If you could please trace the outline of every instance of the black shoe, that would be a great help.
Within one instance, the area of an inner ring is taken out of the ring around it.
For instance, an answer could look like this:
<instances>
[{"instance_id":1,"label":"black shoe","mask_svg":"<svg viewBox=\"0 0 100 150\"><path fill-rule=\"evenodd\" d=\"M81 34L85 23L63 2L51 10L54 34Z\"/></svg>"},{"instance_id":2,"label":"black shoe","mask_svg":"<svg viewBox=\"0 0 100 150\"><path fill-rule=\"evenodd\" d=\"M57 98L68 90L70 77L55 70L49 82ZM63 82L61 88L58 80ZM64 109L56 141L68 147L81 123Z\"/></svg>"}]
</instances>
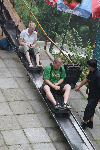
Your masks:
<instances>
[{"instance_id":1,"label":"black shoe","mask_svg":"<svg viewBox=\"0 0 100 150\"><path fill-rule=\"evenodd\" d=\"M62 107L65 109L71 109L71 108L67 103L63 103Z\"/></svg>"},{"instance_id":2,"label":"black shoe","mask_svg":"<svg viewBox=\"0 0 100 150\"><path fill-rule=\"evenodd\" d=\"M59 109L61 107L59 103L56 103L56 105L54 105L55 109Z\"/></svg>"},{"instance_id":3,"label":"black shoe","mask_svg":"<svg viewBox=\"0 0 100 150\"><path fill-rule=\"evenodd\" d=\"M83 122L81 123L81 127L85 130L87 126L87 124Z\"/></svg>"},{"instance_id":4,"label":"black shoe","mask_svg":"<svg viewBox=\"0 0 100 150\"><path fill-rule=\"evenodd\" d=\"M92 130L93 126L93 122L91 121L90 121L87 123L87 127L91 128Z\"/></svg>"}]
</instances>

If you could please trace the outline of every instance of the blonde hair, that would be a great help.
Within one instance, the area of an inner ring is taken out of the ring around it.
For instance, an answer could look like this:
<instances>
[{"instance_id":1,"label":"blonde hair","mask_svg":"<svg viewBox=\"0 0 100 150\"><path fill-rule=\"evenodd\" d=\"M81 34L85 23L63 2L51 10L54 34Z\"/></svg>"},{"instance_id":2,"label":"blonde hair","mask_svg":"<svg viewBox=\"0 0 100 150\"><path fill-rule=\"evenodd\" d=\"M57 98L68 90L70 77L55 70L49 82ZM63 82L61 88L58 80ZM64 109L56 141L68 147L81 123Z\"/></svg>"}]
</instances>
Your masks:
<instances>
[{"instance_id":1,"label":"blonde hair","mask_svg":"<svg viewBox=\"0 0 100 150\"><path fill-rule=\"evenodd\" d=\"M35 23L31 21L29 25L29 29L31 27L35 28L36 26L36 24Z\"/></svg>"}]
</instances>

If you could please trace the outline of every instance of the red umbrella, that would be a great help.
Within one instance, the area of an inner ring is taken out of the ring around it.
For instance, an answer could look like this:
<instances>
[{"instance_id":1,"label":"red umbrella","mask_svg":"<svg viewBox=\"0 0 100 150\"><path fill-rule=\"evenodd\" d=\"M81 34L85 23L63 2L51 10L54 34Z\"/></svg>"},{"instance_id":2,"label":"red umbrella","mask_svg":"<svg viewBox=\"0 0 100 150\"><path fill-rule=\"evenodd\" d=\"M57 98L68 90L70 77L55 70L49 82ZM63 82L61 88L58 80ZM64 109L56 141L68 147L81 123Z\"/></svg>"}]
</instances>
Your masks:
<instances>
[{"instance_id":1,"label":"red umbrella","mask_svg":"<svg viewBox=\"0 0 100 150\"><path fill-rule=\"evenodd\" d=\"M91 0L92 14L93 19L100 17L100 0Z\"/></svg>"},{"instance_id":2,"label":"red umbrella","mask_svg":"<svg viewBox=\"0 0 100 150\"><path fill-rule=\"evenodd\" d=\"M58 0L44 0L47 2L54 8L55 7Z\"/></svg>"}]
</instances>

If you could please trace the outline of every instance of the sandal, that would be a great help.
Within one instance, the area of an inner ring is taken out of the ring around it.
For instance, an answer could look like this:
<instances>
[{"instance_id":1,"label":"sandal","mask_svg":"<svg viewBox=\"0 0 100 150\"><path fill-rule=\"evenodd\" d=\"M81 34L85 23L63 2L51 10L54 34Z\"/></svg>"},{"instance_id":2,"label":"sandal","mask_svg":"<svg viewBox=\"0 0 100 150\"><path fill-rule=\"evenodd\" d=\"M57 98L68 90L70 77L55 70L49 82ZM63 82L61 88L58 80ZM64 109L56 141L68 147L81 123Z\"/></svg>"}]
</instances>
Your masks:
<instances>
[{"instance_id":1,"label":"sandal","mask_svg":"<svg viewBox=\"0 0 100 150\"><path fill-rule=\"evenodd\" d=\"M33 64L31 64L30 63L29 68L33 68Z\"/></svg>"},{"instance_id":2,"label":"sandal","mask_svg":"<svg viewBox=\"0 0 100 150\"><path fill-rule=\"evenodd\" d=\"M67 103L63 103L63 108L66 109L71 109L71 105L70 107Z\"/></svg>"},{"instance_id":3,"label":"sandal","mask_svg":"<svg viewBox=\"0 0 100 150\"><path fill-rule=\"evenodd\" d=\"M59 103L57 103L54 105L55 109L59 109L61 107Z\"/></svg>"},{"instance_id":4,"label":"sandal","mask_svg":"<svg viewBox=\"0 0 100 150\"><path fill-rule=\"evenodd\" d=\"M36 65L36 67L42 67L43 69L43 66L41 65Z\"/></svg>"}]
</instances>

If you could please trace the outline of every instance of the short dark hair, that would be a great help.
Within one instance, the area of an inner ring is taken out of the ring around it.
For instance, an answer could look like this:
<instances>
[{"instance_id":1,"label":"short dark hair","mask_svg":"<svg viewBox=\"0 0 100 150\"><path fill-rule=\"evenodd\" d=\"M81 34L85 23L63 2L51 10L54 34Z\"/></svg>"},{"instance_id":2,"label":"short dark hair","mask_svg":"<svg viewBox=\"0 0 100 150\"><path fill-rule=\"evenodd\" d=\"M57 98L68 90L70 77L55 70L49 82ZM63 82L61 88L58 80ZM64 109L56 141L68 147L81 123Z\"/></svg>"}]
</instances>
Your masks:
<instances>
[{"instance_id":1,"label":"short dark hair","mask_svg":"<svg viewBox=\"0 0 100 150\"><path fill-rule=\"evenodd\" d=\"M60 57L56 57L54 60L55 63L59 63L62 64L62 59Z\"/></svg>"},{"instance_id":2,"label":"short dark hair","mask_svg":"<svg viewBox=\"0 0 100 150\"><path fill-rule=\"evenodd\" d=\"M88 65L96 69L97 67L97 60L95 59L91 59L87 61L87 65Z\"/></svg>"}]
</instances>

